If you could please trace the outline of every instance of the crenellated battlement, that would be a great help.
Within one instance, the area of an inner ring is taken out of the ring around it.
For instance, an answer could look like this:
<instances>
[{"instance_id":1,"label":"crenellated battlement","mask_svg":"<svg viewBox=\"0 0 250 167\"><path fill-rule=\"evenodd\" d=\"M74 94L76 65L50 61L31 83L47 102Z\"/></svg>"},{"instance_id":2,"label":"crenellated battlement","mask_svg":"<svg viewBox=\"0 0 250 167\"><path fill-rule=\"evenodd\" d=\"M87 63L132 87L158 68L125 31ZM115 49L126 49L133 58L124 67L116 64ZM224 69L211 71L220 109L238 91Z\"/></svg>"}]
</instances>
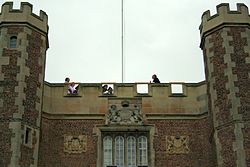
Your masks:
<instances>
[{"instance_id":1,"label":"crenellated battlement","mask_svg":"<svg viewBox=\"0 0 250 167\"><path fill-rule=\"evenodd\" d=\"M11 24L17 22L20 24L21 23L28 23L33 26L41 30L46 33L48 32L48 17L46 13L44 11L40 10L40 12L39 16L33 13L33 5L27 2L21 2L21 4L20 9L13 9L13 2L6 2L2 5L1 9L0 18L0 24L7 23Z\"/></svg>"},{"instance_id":2,"label":"crenellated battlement","mask_svg":"<svg viewBox=\"0 0 250 167\"><path fill-rule=\"evenodd\" d=\"M217 13L211 16L209 10L203 13L202 17L202 21L200 27L199 26L201 37L203 37L205 33L223 24L246 24L250 25L250 18L248 8L245 4L241 3L237 3L237 9L236 11L230 10L229 4L227 3L223 3L216 6L217 12Z\"/></svg>"},{"instance_id":3,"label":"crenellated battlement","mask_svg":"<svg viewBox=\"0 0 250 167\"><path fill-rule=\"evenodd\" d=\"M155 84L149 83L113 83L113 90L111 94L103 92L103 85L106 83L78 83L79 85L77 94L68 94L68 85L64 83L51 83L45 82L44 86L43 109L48 113L63 113L67 114L78 113L99 113L102 109L105 113L111 103L115 102L125 100L140 101L143 112L148 113L190 113L188 114L206 113L207 111L206 103L207 99L206 92L206 82L205 81L198 83L179 83L181 82ZM142 91L140 86L144 86Z\"/></svg>"}]
</instances>

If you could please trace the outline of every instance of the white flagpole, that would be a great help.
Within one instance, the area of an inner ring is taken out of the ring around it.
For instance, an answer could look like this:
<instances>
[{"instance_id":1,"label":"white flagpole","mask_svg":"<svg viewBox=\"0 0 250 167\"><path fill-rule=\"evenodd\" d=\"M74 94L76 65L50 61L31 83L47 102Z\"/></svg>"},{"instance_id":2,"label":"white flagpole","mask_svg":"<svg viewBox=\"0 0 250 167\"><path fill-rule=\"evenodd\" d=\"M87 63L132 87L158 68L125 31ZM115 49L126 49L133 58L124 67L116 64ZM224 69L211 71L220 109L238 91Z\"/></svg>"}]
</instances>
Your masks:
<instances>
[{"instance_id":1,"label":"white flagpole","mask_svg":"<svg viewBox=\"0 0 250 167\"><path fill-rule=\"evenodd\" d=\"M121 59L122 63L122 83L124 83L124 3L123 1L125 0L121 0L121 57L122 61Z\"/></svg>"}]
</instances>

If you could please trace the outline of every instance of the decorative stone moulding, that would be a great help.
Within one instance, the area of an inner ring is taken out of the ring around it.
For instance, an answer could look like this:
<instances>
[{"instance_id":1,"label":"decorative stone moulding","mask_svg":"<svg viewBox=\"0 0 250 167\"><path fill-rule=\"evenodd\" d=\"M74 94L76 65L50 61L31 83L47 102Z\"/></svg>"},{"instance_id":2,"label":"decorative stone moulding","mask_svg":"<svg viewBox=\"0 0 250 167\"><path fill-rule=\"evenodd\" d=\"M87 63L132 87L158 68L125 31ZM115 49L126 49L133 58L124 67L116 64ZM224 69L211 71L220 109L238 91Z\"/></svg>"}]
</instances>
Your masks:
<instances>
[{"instance_id":1,"label":"decorative stone moulding","mask_svg":"<svg viewBox=\"0 0 250 167\"><path fill-rule=\"evenodd\" d=\"M72 154L77 153L82 153L87 151L87 137L86 135L72 136L68 135L64 135L64 152Z\"/></svg>"},{"instance_id":2,"label":"decorative stone moulding","mask_svg":"<svg viewBox=\"0 0 250 167\"><path fill-rule=\"evenodd\" d=\"M189 148L189 136L166 136L166 140L167 154L185 154L189 153L190 149Z\"/></svg>"},{"instance_id":3,"label":"decorative stone moulding","mask_svg":"<svg viewBox=\"0 0 250 167\"><path fill-rule=\"evenodd\" d=\"M116 105L111 105L110 109L109 109L107 114L106 117L106 124L110 124L127 125L141 125L143 122L143 118L142 113L139 107L136 105L132 107L129 106L129 101L123 101L121 102L122 108L118 109Z\"/></svg>"}]
</instances>

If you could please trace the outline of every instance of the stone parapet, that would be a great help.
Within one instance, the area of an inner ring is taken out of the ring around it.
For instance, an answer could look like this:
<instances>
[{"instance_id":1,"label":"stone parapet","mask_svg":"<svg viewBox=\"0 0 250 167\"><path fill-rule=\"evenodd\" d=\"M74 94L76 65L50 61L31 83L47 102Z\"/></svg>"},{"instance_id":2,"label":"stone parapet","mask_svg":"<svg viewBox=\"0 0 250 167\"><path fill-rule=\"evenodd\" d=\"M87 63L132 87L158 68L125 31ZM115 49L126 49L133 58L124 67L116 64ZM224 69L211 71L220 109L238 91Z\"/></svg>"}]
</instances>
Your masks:
<instances>
[{"instance_id":1,"label":"stone parapet","mask_svg":"<svg viewBox=\"0 0 250 167\"><path fill-rule=\"evenodd\" d=\"M109 110L112 105L116 105L117 107L121 107L121 103L126 100L130 102L130 107L137 106L141 109L143 113L183 113L200 114L207 113L207 107L206 84L205 82L195 83L182 83L184 89L183 93L176 93L171 92L171 83L151 84L146 85L148 91L144 93L139 93L137 89L138 83L114 83L113 87L114 87L112 95L106 94L102 94L102 83L80 83L79 85L78 94L74 95L67 95L67 87L62 83L49 83L45 82L44 86L43 103L43 111L47 113L56 114L96 114L105 113Z\"/></svg>"},{"instance_id":2,"label":"stone parapet","mask_svg":"<svg viewBox=\"0 0 250 167\"><path fill-rule=\"evenodd\" d=\"M40 12L39 16L31 12L33 12L32 8L34 7L29 3L27 2L21 2L21 6L20 9L13 9L13 2L7 2L2 5L0 16L0 25L4 23L12 24L13 23L17 23L19 24L26 23L46 33L48 32L48 17L46 13L44 11L40 10Z\"/></svg>"},{"instance_id":3,"label":"stone parapet","mask_svg":"<svg viewBox=\"0 0 250 167\"><path fill-rule=\"evenodd\" d=\"M246 25L250 26L250 18L248 8L245 4L239 3L237 3L237 10L235 11L230 10L229 5L228 3L223 3L221 4L216 6L217 12L217 13L211 16L209 10L203 13L202 17L202 21L200 27L199 27L202 40L201 41L201 46L203 45L204 37L207 33L209 34L212 30L217 28L221 26L222 25Z\"/></svg>"}]
</instances>

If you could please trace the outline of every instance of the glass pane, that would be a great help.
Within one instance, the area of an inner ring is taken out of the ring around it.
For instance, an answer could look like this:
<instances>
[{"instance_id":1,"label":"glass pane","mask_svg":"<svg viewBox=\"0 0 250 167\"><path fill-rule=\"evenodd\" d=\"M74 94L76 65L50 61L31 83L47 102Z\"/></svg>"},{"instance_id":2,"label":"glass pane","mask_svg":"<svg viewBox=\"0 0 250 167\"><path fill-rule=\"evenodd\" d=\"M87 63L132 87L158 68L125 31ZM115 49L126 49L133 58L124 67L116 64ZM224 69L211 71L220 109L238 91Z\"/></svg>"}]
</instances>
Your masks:
<instances>
[{"instance_id":1,"label":"glass pane","mask_svg":"<svg viewBox=\"0 0 250 167\"><path fill-rule=\"evenodd\" d=\"M124 138L121 136L117 136L115 139L115 165L117 165L117 167L124 167Z\"/></svg>"},{"instance_id":2,"label":"glass pane","mask_svg":"<svg viewBox=\"0 0 250 167\"><path fill-rule=\"evenodd\" d=\"M17 37L16 36L12 36L10 39L10 48L16 48L17 41Z\"/></svg>"},{"instance_id":3,"label":"glass pane","mask_svg":"<svg viewBox=\"0 0 250 167\"><path fill-rule=\"evenodd\" d=\"M103 151L104 162L104 166L111 165L112 165L112 138L109 136L105 136L103 139L103 149L104 153Z\"/></svg>"},{"instance_id":4,"label":"glass pane","mask_svg":"<svg viewBox=\"0 0 250 167\"><path fill-rule=\"evenodd\" d=\"M138 138L138 142L139 146L138 144L139 158L139 165L146 165L148 164L147 155L147 138L145 136L141 136Z\"/></svg>"},{"instance_id":5,"label":"glass pane","mask_svg":"<svg viewBox=\"0 0 250 167\"><path fill-rule=\"evenodd\" d=\"M135 137L131 136L129 136L127 142L127 159L128 167L136 167L136 141Z\"/></svg>"}]
</instances>

